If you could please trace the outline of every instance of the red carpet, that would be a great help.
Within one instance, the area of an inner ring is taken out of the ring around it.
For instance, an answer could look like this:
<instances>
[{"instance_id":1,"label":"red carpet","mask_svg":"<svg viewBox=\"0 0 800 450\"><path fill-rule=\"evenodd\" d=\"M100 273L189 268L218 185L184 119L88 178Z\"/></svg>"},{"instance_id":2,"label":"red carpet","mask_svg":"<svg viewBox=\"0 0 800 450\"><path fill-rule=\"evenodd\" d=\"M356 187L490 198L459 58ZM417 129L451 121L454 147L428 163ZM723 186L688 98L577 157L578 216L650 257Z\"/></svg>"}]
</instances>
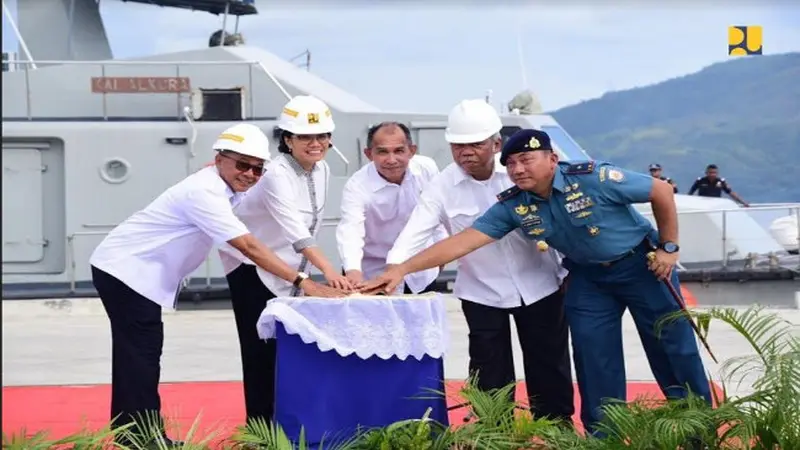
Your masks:
<instances>
[{"instance_id":1,"label":"red carpet","mask_svg":"<svg viewBox=\"0 0 800 450\"><path fill-rule=\"evenodd\" d=\"M23 428L30 432L45 429L50 431L50 438L58 438L78 431L85 427L97 429L105 425L109 418L110 385L90 385L86 386L46 386L2 387L2 429L4 433L17 433ZM191 426L197 416L202 413L200 430L219 430L228 431L243 422L244 416L242 387L240 382L198 382L194 383L170 383L161 385L163 412L171 421L170 434L176 433L183 435ZM628 383L629 400L644 395L662 397L656 383ZM457 393L463 382L450 380L447 384L448 404L458 404ZM465 407L450 412L450 424L460 424L467 411ZM525 398L524 383L517 385L517 400ZM576 389L576 411L579 411L579 400Z\"/></svg>"}]
</instances>

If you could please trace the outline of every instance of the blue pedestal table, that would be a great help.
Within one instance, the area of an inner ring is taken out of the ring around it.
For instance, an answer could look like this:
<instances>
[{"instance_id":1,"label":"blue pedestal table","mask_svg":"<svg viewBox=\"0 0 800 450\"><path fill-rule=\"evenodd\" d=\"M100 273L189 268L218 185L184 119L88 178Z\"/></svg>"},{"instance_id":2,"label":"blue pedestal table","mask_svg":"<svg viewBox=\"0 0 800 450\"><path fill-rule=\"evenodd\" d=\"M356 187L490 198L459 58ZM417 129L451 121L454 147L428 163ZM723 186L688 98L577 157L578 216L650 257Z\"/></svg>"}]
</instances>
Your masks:
<instances>
[{"instance_id":1,"label":"blue pedestal table","mask_svg":"<svg viewBox=\"0 0 800 450\"><path fill-rule=\"evenodd\" d=\"M276 408L275 420L293 441L298 440L302 428L308 443L315 447L322 441L329 444L350 438L357 428L382 427L401 420L422 418L428 407L432 410L429 418L448 425L445 397L435 392L444 392L443 358L449 340L444 299L440 294L423 295L375 296L354 296L336 299L308 297L280 297L269 301L258 322L258 331L261 339L277 339Z\"/></svg>"}]
</instances>

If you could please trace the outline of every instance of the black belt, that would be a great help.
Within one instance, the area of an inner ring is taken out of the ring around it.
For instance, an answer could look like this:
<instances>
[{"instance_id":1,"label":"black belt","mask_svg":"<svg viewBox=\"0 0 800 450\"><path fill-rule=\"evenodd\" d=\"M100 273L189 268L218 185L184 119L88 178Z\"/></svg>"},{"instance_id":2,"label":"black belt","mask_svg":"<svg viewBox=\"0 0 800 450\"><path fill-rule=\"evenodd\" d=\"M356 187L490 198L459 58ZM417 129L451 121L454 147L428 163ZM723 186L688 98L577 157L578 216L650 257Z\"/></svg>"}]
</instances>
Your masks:
<instances>
[{"instance_id":1,"label":"black belt","mask_svg":"<svg viewBox=\"0 0 800 450\"><path fill-rule=\"evenodd\" d=\"M640 244L630 250L619 257L611 261L605 262L598 264L604 267L609 267L633 255L641 250L646 252L651 250L652 246L648 239L644 239Z\"/></svg>"}]
</instances>

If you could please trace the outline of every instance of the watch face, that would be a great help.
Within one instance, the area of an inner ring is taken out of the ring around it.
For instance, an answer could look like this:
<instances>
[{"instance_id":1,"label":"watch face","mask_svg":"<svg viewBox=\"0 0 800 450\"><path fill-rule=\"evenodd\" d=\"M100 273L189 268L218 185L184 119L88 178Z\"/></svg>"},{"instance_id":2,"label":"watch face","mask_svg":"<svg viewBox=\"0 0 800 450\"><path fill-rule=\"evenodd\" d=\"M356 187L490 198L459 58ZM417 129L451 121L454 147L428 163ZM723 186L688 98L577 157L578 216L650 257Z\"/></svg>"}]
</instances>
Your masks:
<instances>
[{"instance_id":1,"label":"watch face","mask_svg":"<svg viewBox=\"0 0 800 450\"><path fill-rule=\"evenodd\" d=\"M668 253L673 253L677 251L679 247L675 244L671 242L668 242L663 245L664 250Z\"/></svg>"}]
</instances>

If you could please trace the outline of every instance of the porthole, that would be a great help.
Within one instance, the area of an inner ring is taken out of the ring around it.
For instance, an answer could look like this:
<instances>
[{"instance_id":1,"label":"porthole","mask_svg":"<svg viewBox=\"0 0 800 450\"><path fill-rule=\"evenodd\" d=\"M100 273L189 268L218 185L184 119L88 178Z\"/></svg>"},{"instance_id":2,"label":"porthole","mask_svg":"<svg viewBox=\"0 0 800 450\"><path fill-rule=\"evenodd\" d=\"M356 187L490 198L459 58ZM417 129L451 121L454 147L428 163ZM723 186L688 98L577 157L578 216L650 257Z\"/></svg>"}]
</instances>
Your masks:
<instances>
[{"instance_id":1,"label":"porthole","mask_svg":"<svg viewBox=\"0 0 800 450\"><path fill-rule=\"evenodd\" d=\"M129 177L130 169L130 164L122 158L109 158L100 166L100 175L102 179L108 183L116 184L124 182Z\"/></svg>"}]
</instances>

